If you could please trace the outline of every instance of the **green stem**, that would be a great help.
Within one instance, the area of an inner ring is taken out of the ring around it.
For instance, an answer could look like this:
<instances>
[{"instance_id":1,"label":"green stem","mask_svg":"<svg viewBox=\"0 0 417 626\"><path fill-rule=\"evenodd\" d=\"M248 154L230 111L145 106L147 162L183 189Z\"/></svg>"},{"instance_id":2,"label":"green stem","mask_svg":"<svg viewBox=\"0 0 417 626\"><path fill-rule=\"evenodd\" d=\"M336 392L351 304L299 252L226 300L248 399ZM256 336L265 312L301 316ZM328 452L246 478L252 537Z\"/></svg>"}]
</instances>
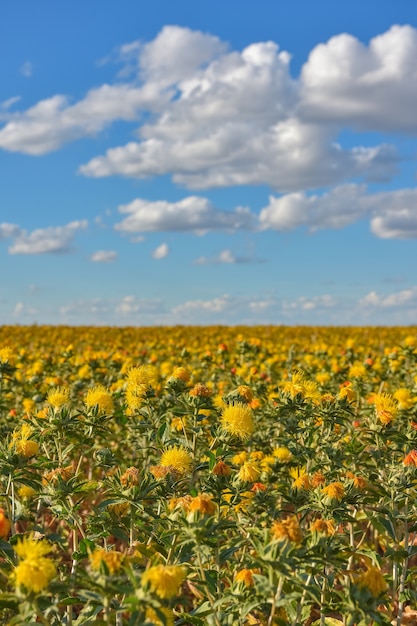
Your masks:
<instances>
[{"instance_id":1,"label":"green stem","mask_svg":"<svg viewBox=\"0 0 417 626\"><path fill-rule=\"evenodd\" d=\"M404 548L404 549L407 554L404 559L403 567L401 576L399 589L398 594L400 599L398 607L397 622L397 626L401 626L404 607L404 600L401 599L401 595L402 595L405 589L405 584L408 568L409 552L408 554L409 546L408 517L408 495L405 501L405 509L404 513L405 521Z\"/></svg>"},{"instance_id":2,"label":"green stem","mask_svg":"<svg viewBox=\"0 0 417 626\"><path fill-rule=\"evenodd\" d=\"M203 585L204 585L209 603L213 613L213 617L217 626L222 626L216 613L215 605L215 601L209 589L205 576L204 569L200 554L198 546L196 551L197 559L199 570Z\"/></svg>"},{"instance_id":3,"label":"green stem","mask_svg":"<svg viewBox=\"0 0 417 626\"><path fill-rule=\"evenodd\" d=\"M276 604L279 599L280 599L284 580L281 576L278 581L277 588L272 600L272 605L270 614L268 619L267 626L272 626L276 610Z\"/></svg>"}]
</instances>

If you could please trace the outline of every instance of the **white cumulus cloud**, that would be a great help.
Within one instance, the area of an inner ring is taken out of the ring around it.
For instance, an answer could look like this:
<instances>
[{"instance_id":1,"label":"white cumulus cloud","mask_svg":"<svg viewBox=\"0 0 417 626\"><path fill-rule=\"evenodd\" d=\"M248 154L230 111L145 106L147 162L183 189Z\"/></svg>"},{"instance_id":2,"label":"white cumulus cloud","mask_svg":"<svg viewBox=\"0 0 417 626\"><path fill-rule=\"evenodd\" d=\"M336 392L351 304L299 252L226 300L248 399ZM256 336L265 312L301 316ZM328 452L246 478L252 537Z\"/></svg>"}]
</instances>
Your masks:
<instances>
[{"instance_id":1,"label":"white cumulus cloud","mask_svg":"<svg viewBox=\"0 0 417 626\"><path fill-rule=\"evenodd\" d=\"M129 233L152 231L176 231L200 233L216 230L233 231L240 229L250 229L254 228L256 218L247 208L238 207L233 211L223 211L216 208L207 198L195 196L189 196L178 202L158 201L149 201L139 198L126 205L119 206L119 212L128 216L115 225L115 229L122 232Z\"/></svg>"},{"instance_id":2,"label":"white cumulus cloud","mask_svg":"<svg viewBox=\"0 0 417 626\"><path fill-rule=\"evenodd\" d=\"M169 252L169 246L165 243L161 243L152 253L152 257L157 260L162 259L168 256Z\"/></svg>"},{"instance_id":3,"label":"white cumulus cloud","mask_svg":"<svg viewBox=\"0 0 417 626\"><path fill-rule=\"evenodd\" d=\"M24 230L20 230L14 237L14 242L9 248L9 254L23 254L66 253L70 251L77 232L86 228L89 223L85 220L74 221L64 226L54 227L49 227L42 229L37 229L29 233Z\"/></svg>"},{"instance_id":4,"label":"white cumulus cloud","mask_svg":"<svg viewBox=\"0 0 417 626\"><path fill-rule=\"evenodd\" d=\"M417 132L417 120L415 113L417 106L417 67L415 61L417 57L417 29L409 25L394 25L386 32L371 39L367 46L356 38L346 33L333 37L326 43L320 44L313 49L301 73L302 92L299 113L309 119L346 126L352 125L361 130L377 130L385 132Z\"/></svg>"},{"instance_id":5,"label":"white cumulus cloud","mask_svg":"<svg viewBox=\"0 0 417 626\"><path fill-rule=\"evenodd\" d=\"M375 193L368 193L365 185L345 184L334 188L321 195L309 195L304 192L297 192L284 195L280 197L270 196L269 204L261 210L259 217L259 223L261 230L273 229L280 231L286 231L295 229L299 227L306 227L312 232L323 228L340 229L365 217L370 220L370 225L372 233L380 238L411 239L417 238L417 188L405 189Z\"/></svg>"},{"instance_id":6,"label":"white cumulus cloud","mask_svg":"<svg viewBox=\"0 0 417 626\"><path fill-rule=\"evenodd\" d=\"M116 260L118 255L116 251L107 251L101 250L94 252L91 256L91 261L96 262L112 262Z\"/></svg>"},{"instance_id":7,"label":"white cumulus cloud","mask_svg":"<svg viewBox=\"0 0 417 626\"><path fill-rule=\"evenodd\" d=\"M192 189L254 184L266 184L283 193L323 187L359 177L375 181L389 180L395 173L399 157L391 145L360 146L345 148L337 142L340 131L352 123L364 130L375 128L388 131L415 129L416 81L415 60L417 30L410 26L394 27L365 45L349 35L339 35L313 49L299 79L290 73L291 55L273 41L255 42L240 50L234 50L214 35L178 26L165 26L151 42L129 42L119 48L118 57L129 67L124 81L93 88L81 99L74 103L68 95L57 94L42 100L25 110L4 113L5 124L0 130L0 148L33 155L45 154L79 138L95 135L117 119L136 124L136 139L120 146L113 146L80 167L81 174L94 177L117 175L142 178L169 174L175 182Z\"/></svg>"}]
</instances>

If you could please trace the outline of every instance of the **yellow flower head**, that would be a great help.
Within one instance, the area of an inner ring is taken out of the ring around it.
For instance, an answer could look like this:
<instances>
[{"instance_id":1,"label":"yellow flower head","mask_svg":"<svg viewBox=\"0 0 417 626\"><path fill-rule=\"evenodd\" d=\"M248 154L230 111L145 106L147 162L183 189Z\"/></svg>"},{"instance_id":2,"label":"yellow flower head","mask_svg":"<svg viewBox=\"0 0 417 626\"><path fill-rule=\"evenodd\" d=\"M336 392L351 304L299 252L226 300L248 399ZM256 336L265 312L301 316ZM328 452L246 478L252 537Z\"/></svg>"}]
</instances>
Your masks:
<instances>
[{"instance_id":1,"label":"yellow flower head","mask_svg":"<svg viewBox=\"0 0 417 626\"><path fill-rule=\"evenodd\" d=\"M246 405L239 403L227 406L223 411L222 416L222 426L225 431L242 439L248 439L254 431L254 425L252 415L252 410Z\"/></svg>"},{"instance_id":2,"label":"yellow flower head","mask_svg":"<svg viewBox=\"0 0 417 626\"><path fill-rule=\"evenodd\" d=\"M187 383L190 379L190 373L186 368L182 367L176 367L173 372L172 377L173 379L180 380L185 383Z\"/></svg>"},{"instance_id":3,"label":"yellow flower head","mask_svg":"<svg viewBox=\"0 0 417 626\"><path fill-rule=\"evenodd\" d=\"M414 404L414 400L409 389L405 388L398 388L393 395L398 404L398 408L401 410L406 410L412 408Z\"/></svg>"},{"instance_id":4,"label":"yellow flower head","mask_svg":"<svg viewBox=\"0 0 417 626\"><path fill-rule=\"evenodd\" d=\"M23 587L31 592L38 593L47 587L49 583L55 576L57 571L54 563L48 558L44 557L40 557L36 559L30 559L21 561L16 567L13 574L13 578L17 588Z\"/></svg>"},{"instance_id":5,"label":"yellow flower head","mask_svg":"<svg viewBox=\"0 0 417 626\"><path fill-rule=\"evenodd\" d=\"M98 405L98 410L102 413L111 414L113 411L113 399L111 394L103 385L98 385L88 390L84 402L88 410Z\"/></svg>"},{"instance_id":6,"label":"yellow flower head","mask_svg":"<svg viewBox=\"0 0 417 626\"><path fill-rule=\"evenodd\" d=\"M127 385L129 389L134 390L137 395L141 396L145 395L146 391L157 381L157 371L155 367L151 365L142 365L140 366L131 368L128 372L126 378Z\"/></svg>"},{"instance_id":7,"label":"yellow flower head","mask_svg":"<svg viewBox=\"0 0 417 626\"><path fill-rule=\"evenodd\" d=\"M251 402L253 398L253 394L252 390L249 386L245 385L239 385L237 389L238 394L243 398L249 403Z\"/></svg>"},{"instance_id":8,"label":"yellow flower head","mask_svg":"<svg viewBox=\"0 0 417 626\"><path fill-rule=\"evenodd\" d=\"M244 568L245 569L240 570L235 574L234 578L235 582L242 582L245 586L249 587L254 585L255 584L253 576L253 570Z\"/></svg>"},{"instance_id":9,"label":"yellow flower head","mask_svg":"<svg viewBox=\"0 0 417 626\"><path fill-rule=\"evenodd\" d=\"M0 348L0 363L13 363L15 359L15 352L9 347L3 347L5 348Z\"/></svg>"},{"instance_id":10,"label":"yellow flower head","mask_svg":"<svg viewBox=\"0 0 417 626\"><path fill-rule=\"evenodd\" d=\"M322 492L331 499L337 500L339 501L343 499L345 491L342 482L336 481L331 483L325 487L323 487Z\"/></svg>"},{"instance_id":11,"label":"yellow flower head","mask_svg":"<svg viewBox=\"0 0 417 626\"><path fill-rule=\"evenodd\" d=\"M302 539L302 532L298 521L295 516L291 516L287 518L282 520L274 520L271 531L274 539L281 541L287 540L295 543L299 543Z\"/></svg>"},{"instance_id":12,"label":"yellow flower head","mask_svg":"<svg viewBox=\"0 0 417 626\"><path fill-rule=\"evenodd\" d=\"M154 566L145 571L142 577L142 586L145 587L149 586L152 592L162 599L168 599L172 598L178 594L179 588L185 579L186 575L186 568L183 566L167 565L167 566L160 564L161 565Z\"/></svg>"},{"instance_id":13,"label":"yellow flower head","mask_svg":"<svg viewBox=\"0 0 417 626\"><path fill-rule=\"evenodd\" d=\"M32 498L36 493L35 489L29 486L25 485L22 485L18 490L18 495L21 499L25 499L26 500Z\"/></svg>"},{"instance_id":14,"label":"yellow flower head","mask_svg":"<svg viewBox=\"0 0 417 626\"><path fill-rule=\"evenodd\" d=\"M381 393L374 396L373 400L377 417L381 423L385 425L390 423L396 416L398 411L398 407L392 395L387 393Z\"/></svg>"},{"instance_id":15,"label":"yellow flower head","mask_svg":"<svg viewBox=\"0 0 417 626\"><path fill-rule=\"evenodd\" d=\"M291 468L289 471L290 476L294 479L292 485L292 489L301 489L306 490L310 489L311 485L309 476L306 472L305 468L298 467L296 468Z\"/></svg>"},{"instance_id":16,"label":"yellow flower head","mask_svg":"<svg viewBox=\"0 0 417 626\"><path fill-rule=\"evenodd\" d=\"M261 474L260 468L257 464L250 461L245 461L241 467L238 474L240 480L247 482L254 482L258 480Z\"/></svg>"},{"instance_id":17,"label":"yellow flower head","mask_svg":"<svg viewBox=\"0 0 417 626\"><path fill-rule=\"evenodd\" d=\"M43 540L37 540L33 538L33 534L18 540L14 548L15 552L20 557L20 561L14 570L13 577L16 587L23 587L30 591L38 593L45 588L56 574L56 567L52 560L44 556L51 552L52 546L47 542Z\"/></svg>"},{"instance_id":18,"label":"yellow flower head","mask_svg":"<svg viewBox=\"0 0 417 626\"><path fill-rule=\"evenodd\" d=\"M327 535L333 535L335 532L335 526L333 520L327 520L320 518L311 523L310 527L310 531L319 533Z\"/></svg>"},{"instance_id":19,"label":"yellow flower head","mask_svg":"<svg viewBox=\"0 0 417 626\"><path fill-rule=\"evenodd\" d=\"M92 569L95 571L99 571L103 568L104 570L106 567L110 574L113 575L117 573L121 569L122 565L125 555L118 551L108 551L103 548L97 548L89 555L89 559ZM104 563L105 568L103 566Z\"/></svg>"},{"instance_id":20,"label":"yellow flower head","mask_svg":"<svg viewBox=\"0 0 417 626\"><path fill-rule=\"evenodd\" d=\"M146 619L152 622L156 626L174 626L174 614L172 610L168 608L164 607L158 607L158 611L164 616L164 621L161 620L156 612L156 610L149 606L146 610Z\"/></svg>"},{"instance_id":21,"label":"yellow flower head","mask_svg":"<svg viewBox=\"0 0 417 626\"><path fill-rule=\"evenodd\" d=\"M9 447L15 446L16 453L26 458L29 458L36 455L39 450L39 444L35 441L29 439L33 431L29 424L23 424L20 430L13 433L11 442Z\"/></svg>"},{"instance_id":22,"label":"yellow flower head","mask_svg":"<svg viewBox=\"0 0 417 626\"><path fill-rule=\"evenodd\" d=\"M386 591L388 585L380 569L372 565L367 568L367 571L361 574L357 577L355 582L359 587L368 589L374 597L377 597Z\"/></svg>"},{"instance_id":23,"label":"yellow flower head","mask_svg":"<svg viewBox=\"0 0 417 626\"><path fill-rule=\"evenodd\" d=\"M22 560L35 560L48 554L53 550L53 548L50 543L42 539L34 539L33 533L29 535L19 539L14 547L14 550Z\"/></svg>"},{"instance_id":24,"label":"yellow flower head","mask_svg":"<svg viewBox=\"0 0 417 626\"><path fill-rule=\"evenodd\" d=\"M273 456L281 463L287 463L291 460L292 456L291 452L288 448L284 447L278 447L273 450Z\"/></svg>"},{"instance_id":25,"label":"yellow flower head","mask_svg":"<svg viewBox=\"0 0 417 626\"><path fill-rule=\"evenodd\" d=\"M192 463L192 458L188 452L182 447L173 446L165 451L162 456L159 465L163 468L168 468L180 474L184 474L190 470Z\"/></svg>"},{"instance_id":26,"label":"yellow flower head","mask_svg":"<svg viewBox=\"0 0 417 626\"><path fill-rule=\"evenodd\" d=\"M54 389L50 390L47 397L47 401L54 409L59 409L70 403L70 389L66 387L57 387Z\"/></svg>"},{"instance_id":27,"label":"yellow flower head","mask_svg":"<svg viewBox=\"0 0 417 626\"><path fill-rule=\"evenodd\" d=\"M340 388L340 390L338 394L338 398L341 399L345 399L346 401L350 403L354 401L356 397L356 393L352 387L351 383L350 383Z\"/></svg>"},{"instance_id":28,"label":"yellow flower head","mask_svg":"<svg viewBox=\"0 0 417 626\"><path fill-rule=\"evenodd\" d=\"M216 504L212 501L212 497L210 494L202 493L191 499L189 503L188 510L191 512L199 512L203 514L210 515L214 514L216 510Z\"/></svg>"}]
</instances>

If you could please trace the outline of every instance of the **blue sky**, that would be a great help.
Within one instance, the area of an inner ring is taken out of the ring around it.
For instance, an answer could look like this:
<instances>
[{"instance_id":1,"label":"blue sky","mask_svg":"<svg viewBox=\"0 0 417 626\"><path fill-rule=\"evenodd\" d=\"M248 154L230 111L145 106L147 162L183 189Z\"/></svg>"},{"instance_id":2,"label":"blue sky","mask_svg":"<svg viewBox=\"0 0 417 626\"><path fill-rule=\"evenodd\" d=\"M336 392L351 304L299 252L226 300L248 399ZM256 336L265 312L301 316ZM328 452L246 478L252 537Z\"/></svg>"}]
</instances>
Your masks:
<instances>
[{"instance_id":1,"label":"blue sky","mask_svg":"<svg viewBox=\"0 0 417 626\"><path fill-rule=\"evenodd\" d=\"M136 0L73 2L15 0L3 8L0 26L0 284L0 324L21 323L128 325L179 324L417 324L417 140L417 5L407 0L337 3L325 0L196 2L171 0L143 3Z\"/></svg>"}]
</instances>

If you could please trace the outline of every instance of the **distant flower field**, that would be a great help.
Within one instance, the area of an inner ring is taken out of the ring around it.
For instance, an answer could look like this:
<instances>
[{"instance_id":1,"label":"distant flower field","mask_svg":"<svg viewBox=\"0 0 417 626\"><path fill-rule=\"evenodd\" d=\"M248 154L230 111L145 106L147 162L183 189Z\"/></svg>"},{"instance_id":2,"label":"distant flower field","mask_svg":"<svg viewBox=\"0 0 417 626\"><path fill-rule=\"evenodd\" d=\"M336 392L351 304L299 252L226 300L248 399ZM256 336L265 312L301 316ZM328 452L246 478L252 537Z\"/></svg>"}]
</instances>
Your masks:
<instances>
[{"instance_id":1,"label":"distant flower field","mask_svg":"<svg viewBox=\"0 0 417 626\"><path fill-rule=\"evenodd\" d=\"M176 327L172 328L16 327L0 327L0 624L155 626L348 626L417 624L417 328Z\"/></svg>"}]
</instances>

